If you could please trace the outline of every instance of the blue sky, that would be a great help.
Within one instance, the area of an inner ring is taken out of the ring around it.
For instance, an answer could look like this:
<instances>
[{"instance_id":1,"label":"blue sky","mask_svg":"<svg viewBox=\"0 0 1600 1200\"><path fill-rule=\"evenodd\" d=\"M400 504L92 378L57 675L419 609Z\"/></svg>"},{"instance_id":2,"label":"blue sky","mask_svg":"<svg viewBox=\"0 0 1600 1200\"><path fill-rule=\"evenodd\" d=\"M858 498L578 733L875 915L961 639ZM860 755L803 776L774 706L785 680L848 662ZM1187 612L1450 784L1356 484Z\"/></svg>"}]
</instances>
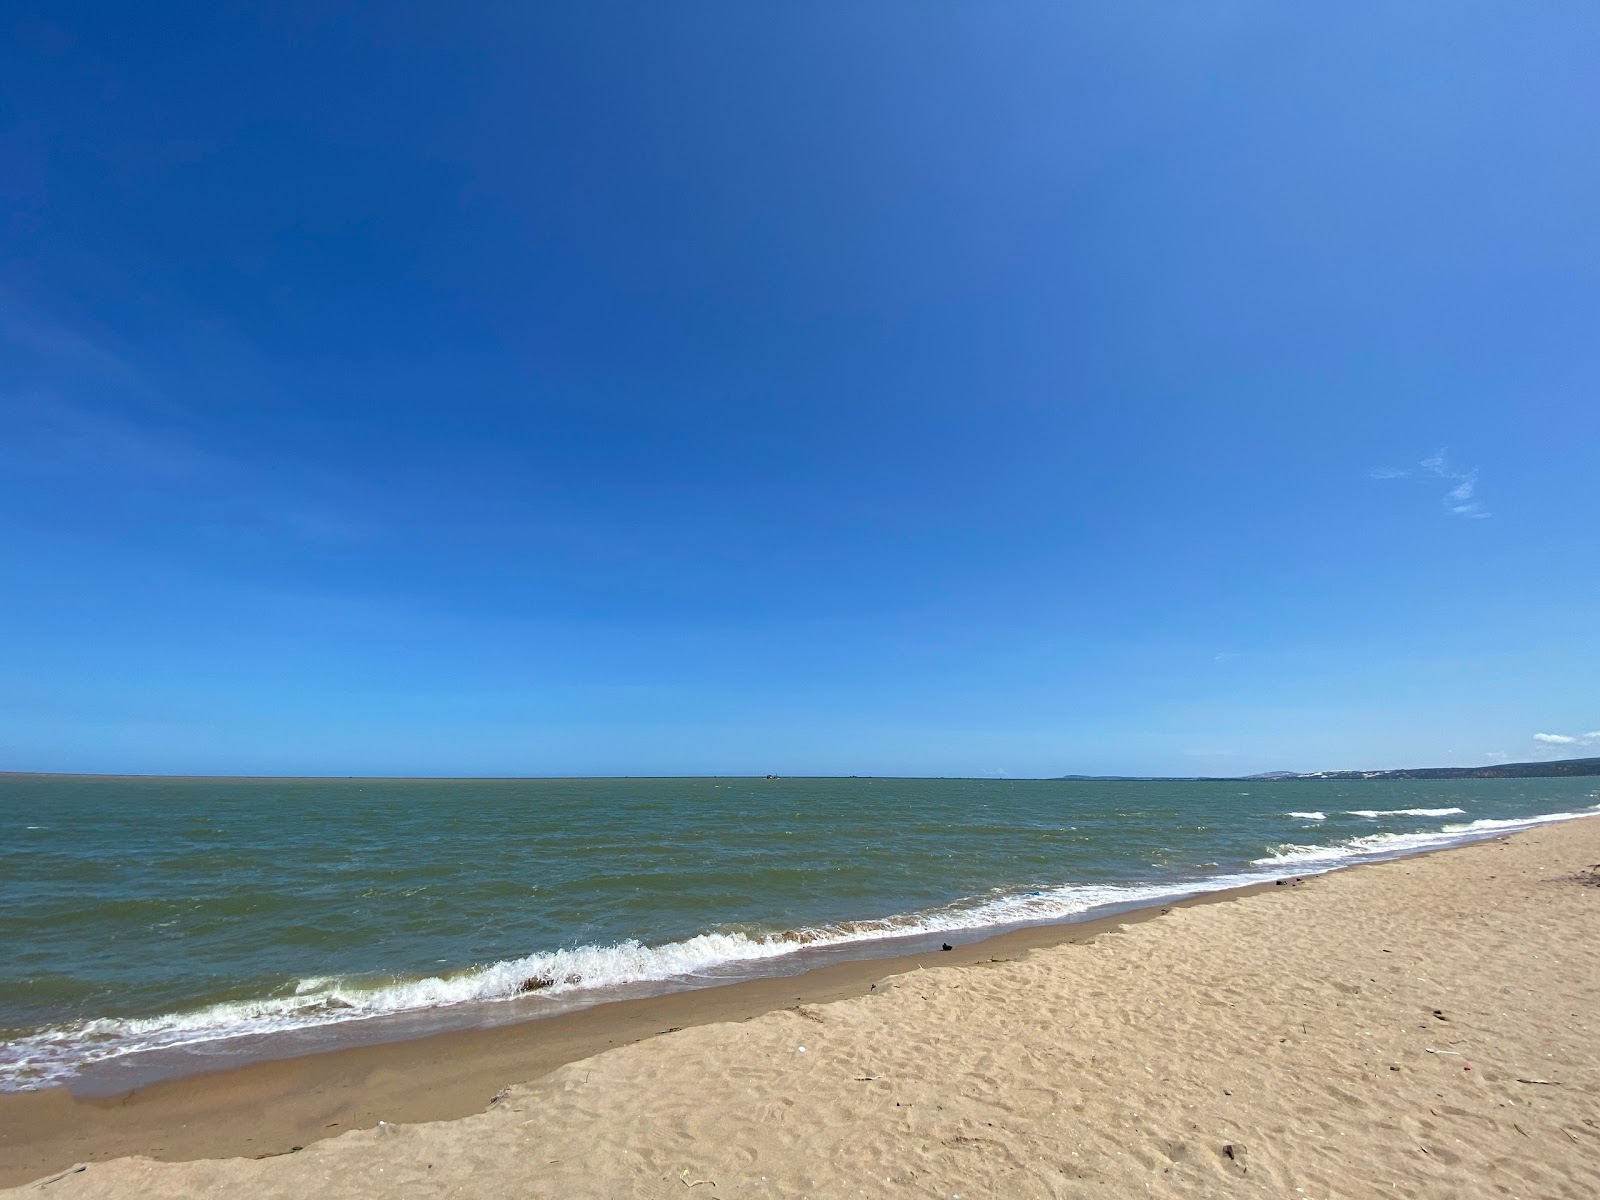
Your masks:
<instances>
[{"instance_id":1,"label":"blue sky","mask_svg":"<svg viewBox=\"0 0 1600 1200\"><path fill-rule=\"evenodd\" d=\"M0 55L0 768L83 771L446 774L1231 772L1462 763L1600 753L1600 154L1600 6L1572 3L859 4L83 5L9 6Z\"/></svg>"}]
</instances>

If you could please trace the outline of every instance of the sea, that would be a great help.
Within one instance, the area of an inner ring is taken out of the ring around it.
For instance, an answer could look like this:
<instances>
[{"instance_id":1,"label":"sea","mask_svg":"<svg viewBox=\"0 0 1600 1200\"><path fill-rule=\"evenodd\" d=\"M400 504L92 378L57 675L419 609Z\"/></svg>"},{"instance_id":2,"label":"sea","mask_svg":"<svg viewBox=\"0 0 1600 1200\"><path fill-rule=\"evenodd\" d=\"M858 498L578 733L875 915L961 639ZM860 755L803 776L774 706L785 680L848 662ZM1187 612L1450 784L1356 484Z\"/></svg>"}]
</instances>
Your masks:
<instances>
[{"instance_id":1,"label":"sea","mask_svg":"<svg viewBox=\"0 0 1600 1200\"><path fill-rule=\"evenodd\" d=\"M844 778L564 779L259 779L0 776L0 1091L67 1085L92 1094L243 1061L543 1016L613 999L800 971L839 958L915 952L1022 926L1078 920L1220 889L1404 855L1600 813L1597 779L1124 781Z\"/></svg>"}]
</instances>

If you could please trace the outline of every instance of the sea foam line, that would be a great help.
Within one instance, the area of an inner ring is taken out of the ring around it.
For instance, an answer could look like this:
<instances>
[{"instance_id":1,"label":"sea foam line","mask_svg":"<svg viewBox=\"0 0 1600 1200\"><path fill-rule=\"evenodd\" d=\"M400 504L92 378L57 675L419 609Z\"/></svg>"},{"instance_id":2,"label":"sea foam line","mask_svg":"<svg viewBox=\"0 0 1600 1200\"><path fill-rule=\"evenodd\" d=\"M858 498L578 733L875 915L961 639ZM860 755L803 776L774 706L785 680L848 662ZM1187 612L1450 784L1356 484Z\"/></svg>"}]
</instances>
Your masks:
<instances>
[{"instance_id":1,"label":"sea foam line","mask_svg":"<svg viewBox=\"0 0 1600 1200\"><path fill-rule=\"evenodd\" d=\"M1550 814L1518 819L1481 819L1466 823L1448 824L1433 832L1375 834L1352 838L1332 845L1301 845L1290 843L1278 846L1273 854L1252 860L1253 865L1272 868L1286 867L1330 869L1353 861L1395 856L1458 844L1497 833L1533 828L1541 825L1597 815L1598 804L1594 809Z\"/></svg>"},{"instance_id":2,"label":"sea foam line","mask_svg":"<svg viewBox=\"0 0 1600 1200\"><path fill-rule=\"evenodd\" d=\"M1300 874L1330 870L1360 860L1396 856L1543 824L1596 815L1595 809L1510 820L1478 820L1429 833L1369 835L1328 846L1282 845L1275 854L1253 860L1256 871L1162 884L1074 885L970 899L917 913L778 932L713 931L651 947L636 940L532 954L446 975L382 982L308 976L283 994L146 1017L99 1018L43 1029L0 1044L0 1091L28 1090L66 1081L94 1063L153 1050L172 1050L246 1036L293 1031L481 1002L507 1001L532 991L545 995L604 990L626 984L688 982L731 975L741 965L781 958L808 949L864 943L892 938L1066 920L1101 910L1128 908Z\"/></svg>"},{"instance_id":3,"label":"sea foam line","mask_svg":"<svg viewBox=\"0 0 1600 1200\"><path fill-rule=\"evenodd\" d=\"M1356 816L1371 819L1394 816L1439 817L1455 815L1464 815L1465 810L1459 807L1444 807L1442 808L1412 808L1389 810L1347 810L1345 815Z\"/></svg>"},{"instance_id":4,"label":"sea foam line","mask_svg":"<svg viewBox=\"0 0 1600 1200\"><path fill-rule=\"evenodd\" d=\"M1104 909L1135 907L1167 899L1261 882L1269 874L1257 872L1160 885L1075 885L968 900L912 914L776 932L715 931L652 947L636 940L537 953L452 974L380 983L324 977L304 978L283 994L145 1017L107 1017L65 1024L27 1034L0 1045L0 1091L26 1090L64 1082L94 1063L155 1050L173 1050L245 1036L289 1032L481 1002L507 1001L534 991L542 997L632 985L735 976L739 966L785 957L810 948L826 948L911 936L1063 920Z\"/></svg>"}]
</instances>

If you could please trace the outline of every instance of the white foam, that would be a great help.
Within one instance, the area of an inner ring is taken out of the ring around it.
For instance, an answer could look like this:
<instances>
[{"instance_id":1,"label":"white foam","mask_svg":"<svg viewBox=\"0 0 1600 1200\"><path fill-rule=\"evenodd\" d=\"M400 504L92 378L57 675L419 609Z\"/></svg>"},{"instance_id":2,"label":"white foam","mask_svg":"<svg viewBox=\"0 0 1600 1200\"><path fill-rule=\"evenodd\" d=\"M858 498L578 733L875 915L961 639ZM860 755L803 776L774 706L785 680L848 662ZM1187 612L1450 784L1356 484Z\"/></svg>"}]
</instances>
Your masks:
<instances>
[{"instance_id":1,"label":"white foam","mask_svg":"<svg viewBox=\"0 0 1600 1200\"><path fill-rule=\"evenodd\" d=\"M1133 907L1260 882L1295 872L1329 870L1358 860L1387 857L1468 841L1497 832L1596 815L1595 809L1512 820L1477 820L1428 833L1376 834L1327 846L1284 844L1271 855L1253 860L1258 871L1159 884L1069 885L1021 893L993 893L921 912L775 933L718 930L653 947L634 940L538 953L454 973L407 980L306 977L278 995L147 1017L94 1019L41 1030L0 1044L0 1091L29 1089L69 1080L88 1064L153 1050L170 1050L241 1037L333 1025L473 1003L508 1001L533 989L540 997L603 990L626 984L685 982L738 975L741 965L776 959L806 950L912 936L1064 920L1107 909ZM1309 820L1321 815L1289 814Z\"/></svg>"},{"instance_id":2,"label":"white foam","mask_svg":"<svg viewBox=\"0 0 1600 1200\"><path fill-rule=\"evenodd\" d=\"M784 957L805 950L909 936L1061 920L1102 909L1128 907L1261 881L1266 876L1258 872L1163 885L1071 885L1024 893L999 893L913 914L774 933L712 932L653 947L634 941L538 953L453 974L381 983L323 977L301 979L288 994L139 1018L101 1018L42 1030L0 1045L0 1091L40 1087L70 1079L85 1065L152 1050L170 1050L249 1035L269 1034L443 1008L475 1002L507 1001L530 992L550 996L643 983L663 983L737 975L739 965Z\"/></svg>"},{"instance_id":3,"label":"white foam","mask_svg":"<svg viewBox=\"0 0 1600 1200\"><path fill-rule=\"evenodd\" d=\"M1438 817L1464 814L1465 810L1458 807L1446 807L1442 808L1413 808L1390 810L1347 810L1346 815L1356 816L1371 819L1393 816Z\"/></svg>"},{"instance_id":4,"label":"white foam","mask_svg":"<svg viewBox=\"0 0 1600 1200\"><path fill-rule=\"evenodd\" d=\"M1353 838L1333 845L1304 845L1289 843L1278 846L1273 854L1253 860L1253 864L1264 867L1338 865L1358 860L1386 857L1456 844L1496 832L1531 828L1544 824L1594 816L1596 812L1592 810L1558 813L1518 819L1496 820L1485 819L1446 825L1436 832L1398 833L1376 834Z\"/></svg>"},{"instance_id":5,"label":"white foam","mask_svg":"<svg viewBox=\"0 0 1600 1200\"><path fill-rule=\"evenodd\" d=\"M1310 821L1321 821L1326 819L1326 813L1318 811L1303 812L1291 811L1285 815L1295 819Z\"/></svg>"},{"instance_id":6,"label":"white foam","mask_svg":"<svg viewBox=\"0 0 1600 1200\"><path fill-rule=\"evenodd\" d=\"M1512 829L1594 815L1593 811L1553 814L1532 818L1517 820L1478 819L1468 823L1448 824L1442 827L1444 832L1456 834L1494 831Z\"/></svg>"}]
</instances>

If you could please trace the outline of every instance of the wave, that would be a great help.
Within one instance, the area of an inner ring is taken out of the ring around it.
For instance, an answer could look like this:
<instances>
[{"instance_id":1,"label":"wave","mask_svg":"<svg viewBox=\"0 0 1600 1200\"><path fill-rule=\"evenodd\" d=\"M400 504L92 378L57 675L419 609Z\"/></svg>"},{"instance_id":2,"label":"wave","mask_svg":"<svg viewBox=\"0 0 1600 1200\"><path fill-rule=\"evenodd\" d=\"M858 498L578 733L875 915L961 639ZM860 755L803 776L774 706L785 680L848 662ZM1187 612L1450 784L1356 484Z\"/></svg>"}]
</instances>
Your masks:
<instances>
[{"instance_id":1,"label":"wave","mask_svg":"<svg viewBox=\"0 0 1600 1200\"><path fill-rule=\"evenodd\" d=\"M1441 847L1498 833L1597 814L1595 809L1510 820L1478 820L1427 833L1369 835L1330 845L1280 844L1271 855L1252 860L1252 871L1152 884L1067 885L1023 892L1002 891L908 914L777 931L724 928L653 946L635 940L542 952L424 978L306 977L270 996L145 1017L107 1017L62 1024L9 1039L0 1045L0 1092L32 1089L68 1081L90 1065L130 1055L426 1012L470 1004L578 994L578 1002L596 1002L623 985L693 986L761 973L760 964L806 951L910 937L1077 919L1098 912L1122 910L1368 860ZM1298 819L1322 820L1326 814L1292 813ZM1459 809L1424 811L1455 814Z\"/></svg>"},{"instance_id":2,"label":"wave","mask_svg":"<svg viewBox=\"0 0 1600 1200\"><path fill-rule=\"evenodd\" d=\"M1306 867L1347 865L1354 860L1366 860L1445 847L1500 832L1526 829L1550 823L1595 816L1596 809L1549 814L1526 818L1501 820L1483 819L1465 823L1447 824L1436 832L1388 833L1361 836L1331 845L1301 845L1289 843L1278 846L1273 854L1252 860L1253 865L1264 867Z\"/></svg>"},{"instance_id":3,"label":"wave","mask_svg":"<svg viewBox=\"0 0 1600 1200\"><path fill-rule=\"evenodd\" d=\"M1464 814L1465 810L1459 807L1446 807L1444 808L1411 808L1391 810L1347 810L1346 815L1374 819L1391 816L1439 817Z\"/></svg>"},{"instance_id":4,"label":"wave","mask_svg":"<svg viewBox=\"0 0 1600 1200\"><path fill-rule=\"evenodd\" d=\"M1311 821L1321 821L1326 819L1326 813L1318 811L1301 812L1297 811L1292 811L1286 814L1289 818Z\"/></svg>"},{"instance_id":5,"label":"wave","mask_svg":"<svg viewBox=\"0 0 1600 1200\"><path fill-rule=\"evenodd\" d=\"M1157 885L1069 885L1031 892L993 894L911 914L774 932L715 931L652 947L635 940L545 952L429 978L374 980L310 977L297 981L290 993L147 1017L100 1018L47 1028L0 1044L0 1091L25 1090L63 1082L95 1063L153 1050L173 1050L245 1036L282 1033L482 1002L506 1001L536 993L542 997L613 989L630 984L679 984L740 977L740 967L816 949L897 938L1065 920L1096 911L1128 908L1262 881L1270 876L1258 872Z\"/></svg>"}]
</instances>

